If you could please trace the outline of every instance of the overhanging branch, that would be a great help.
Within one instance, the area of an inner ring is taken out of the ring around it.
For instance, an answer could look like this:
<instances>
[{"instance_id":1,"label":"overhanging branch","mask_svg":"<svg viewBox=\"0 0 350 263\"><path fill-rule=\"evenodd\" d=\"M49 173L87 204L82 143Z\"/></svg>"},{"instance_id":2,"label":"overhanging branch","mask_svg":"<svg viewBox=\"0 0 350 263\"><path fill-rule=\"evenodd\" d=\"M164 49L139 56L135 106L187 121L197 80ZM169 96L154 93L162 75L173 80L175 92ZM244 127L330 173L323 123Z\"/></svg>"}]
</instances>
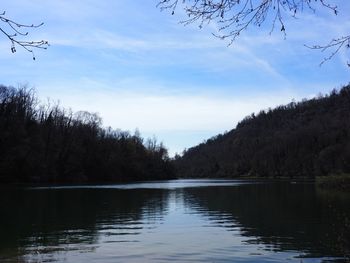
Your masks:
<instances>
[{"instance_id":1,"label":"overhanging branch","mask_svg":"<svg viewBox=\"0 0 350 263\"><path fill-rule=\"evenodd\" d=\"M5 12L2 13L0 13L0 20L4 26L0 26L0 32L4 34L11 42L11 52L14 53L17 51L16 46L19 46L23 48L27 51L31 53L34 61L35 59L34 49L46 49L49 45L48 41L44 40L36 41L29 41L20 39L29 35L29 31L26 30L30 29L37 28L41 27L44 23L36 24L22 24L8 18Z\"/></svg>"}]
</instances>

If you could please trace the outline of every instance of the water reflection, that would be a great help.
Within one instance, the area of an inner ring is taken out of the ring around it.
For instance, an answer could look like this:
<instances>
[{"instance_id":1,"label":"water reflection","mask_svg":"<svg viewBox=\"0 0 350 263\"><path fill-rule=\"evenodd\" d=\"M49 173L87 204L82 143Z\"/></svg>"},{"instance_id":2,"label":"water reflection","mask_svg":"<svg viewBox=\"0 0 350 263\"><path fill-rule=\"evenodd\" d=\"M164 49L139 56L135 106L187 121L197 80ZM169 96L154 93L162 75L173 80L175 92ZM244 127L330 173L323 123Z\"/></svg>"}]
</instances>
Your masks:
<instances>
[{"instance_id":1,"label":"water reflection","mask_svg":"<svg viewBox=\"0 0 350 263\"><path fill-rule=\"evenodd\" d=\"M161 191L140 190L136 191L116 191L105 189L83 189L79 190L65 189L40 191L30 190L18 190L2 191L1 195L0 240L0 261L19 255L32 255L52 254L56 252L78 251L83 252L92 252L103 242L136 242L135 236L140 234L142 229L150 229L155 222L161 221L167 210L167 194Z\"/></svg>"},{"instance_id":2,"label":"water reflection","mask_svg":"<svg viewBox=\"0 0 350 263\"><path fill-rule=\"evenodd\" d=\"M146 187L95 187L42 189L9 189L0 191L0 262L48 262L52 261L79 262L91 261L96 262L156 262L173 261L186 262L190 261L223 262L267 262L288 260L292 262L306 262L320 262L328 259L332 260L344 256L349 243L350 230L346 226L350 217L349 197L345 195L341 198L317 191L313 184L265 183L239 183L231 181L226 185L221 181L206 187L204 180L194 187L195 181L189 181L192 187L173 187L174 183L178 186L180 182L168 182L168 186Z\"/></svg>"},{"instance_id":3,"label":"water reflection","mask_svg":"<svg viewBox=\"0 0 350 263\"><path fill-rule=\"evenodd\" d=\"M313 184L308 184L270 183L257 185L252 184L234 188L210 188L192 189L186 192L186 204L208 218L212 225L226 228L234 231L239 227L241 235L248 238L243 241L248 244L264 244L266 250L270 249L277 252L290 251L297 251L304 257L344 256L342 248L349 242L350 232L346 225L350 214L349 197L341 200L321 196L316 192ZM340 234L344 237L343 241L338 238Z\"/></svg>"}]
</instances>

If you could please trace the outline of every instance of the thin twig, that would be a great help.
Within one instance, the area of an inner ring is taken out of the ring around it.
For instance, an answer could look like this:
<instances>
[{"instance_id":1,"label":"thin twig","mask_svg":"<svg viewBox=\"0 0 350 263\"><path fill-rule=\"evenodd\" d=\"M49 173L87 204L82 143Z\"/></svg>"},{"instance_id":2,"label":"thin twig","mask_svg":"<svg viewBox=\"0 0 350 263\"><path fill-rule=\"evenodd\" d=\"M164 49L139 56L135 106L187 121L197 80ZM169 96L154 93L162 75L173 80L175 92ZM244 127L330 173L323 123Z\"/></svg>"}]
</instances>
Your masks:
<instances>
[{"instance_id":1,"label":"thin twig","mask_svg":"<svg viewBox=\"0 0 350 263\"><path fill-rule=\"evenodd\" d=\"M236 0L180 0L161 0L157 5L161 11L166 10L171 10L172 15L181 2L188 18L179 22L186 25L196 22L199 22L200 29L205 23L216 22L219 26L218 33L213 33L214 36L223 39L229 39L229 45L247 29L251 25L259 27L267 21L271 21L268 17L272 18L272 22L270 34L274 31L277 24L286 39L287 29L283 19L286 14L296 18L297 14L302 12L306 9L316 12L317 5L330 10L336 15L338 14L338 7L329 3L328 0ZM307 47L324 51L333 49L332 53L328 56L320 63L321 65L335 56L341 48L345 47L349 48L349 36L333 39L328 45L322 46L316 45Z\"/></svg>"},{"instance_id":2,"label":"thin twig","mask_svg":"<svg viewBox=\"0 0 350 263\"><path fill-rule=\"evenodd\" d=\"M28 36L29 32L22 29L29 29L42 27L41 26L45 23L27 25L29 24L22 24L10 19L5 16L5 12L0 13L0 21L4 23L7 27L7 31L4 27L0 27L0 32L4 34L11 42L11 52L14 53L17 51L15 46L19 46L23 48L27 51L31 53L34 61L35 59L35 55L33 49L46 49L49 45L48 41L44 40L36 41L28 41L17 38L20 37L24 37Z\"/></svg>"}]
</instances>

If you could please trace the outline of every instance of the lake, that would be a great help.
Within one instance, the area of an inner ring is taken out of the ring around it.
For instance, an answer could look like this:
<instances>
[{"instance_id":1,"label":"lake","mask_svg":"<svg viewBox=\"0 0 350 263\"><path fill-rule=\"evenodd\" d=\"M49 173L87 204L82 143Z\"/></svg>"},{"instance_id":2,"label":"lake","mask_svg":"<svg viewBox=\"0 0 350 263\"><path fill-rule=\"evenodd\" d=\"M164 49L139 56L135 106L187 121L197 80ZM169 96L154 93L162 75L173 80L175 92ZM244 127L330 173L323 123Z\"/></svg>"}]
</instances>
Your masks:
<instances>
[{"instance_id":1,"label":"lake","mask_svg":"<svg viewBox=\"0 0 350 263\"><path fill-rule=\"evenodd\" d=\"M265 262L345 262L344 254L349 253L350 229L350 199L348 195L320 190L312 183L273 181L266 182L231 180L173 180L162 182L153 182L112 185L42 187L0 188L0 262L70 262L74 263L95 262Z\"/></svg>"}]
</instances>

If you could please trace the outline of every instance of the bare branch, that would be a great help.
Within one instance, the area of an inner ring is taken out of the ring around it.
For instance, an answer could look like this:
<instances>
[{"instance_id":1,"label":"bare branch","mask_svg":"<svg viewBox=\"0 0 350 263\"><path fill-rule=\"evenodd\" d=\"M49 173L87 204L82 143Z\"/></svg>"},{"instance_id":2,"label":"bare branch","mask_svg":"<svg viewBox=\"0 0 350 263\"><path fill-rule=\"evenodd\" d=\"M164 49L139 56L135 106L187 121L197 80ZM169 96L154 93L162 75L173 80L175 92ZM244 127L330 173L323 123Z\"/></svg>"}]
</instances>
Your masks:
<instances>
[{"instance_id":1,"label":"bare branch","mask_svg":"<svg viewBox=\"0 0 350 263\"><path fill-rule=\"evenodd\" d=\"M258 1L250 0L182 0L188 19L180 22L186 25L194 22L199 21L201 25L213 21L220 25L219 30L221 34L217 37L224 38L232 38L234 39L240 35L248 26L253 25L260 27L267 19L268 15L271 14L272 20L272 29L274 28L276 23L279 23L281 31L285 34L286 29L283 21L283 17L286 13L292 16L296 16L297 12L301 12L306 6L313 11L315 10L312 4L319 4L336 12L337 7L329 4L324 0L317 1L313 0L262 0ZM157 6L162 10L170 9L173 14L179 4L179 0L161 0Z\"/></svg>"},{"instance_id":2,"label":"bare branch","mask_svg":"<svg viewBox=\"0 0 350 263\"><path fill-rule=\"evenodd\" d=\"M181 3L188 17L189 18L179 22L185 25L198 22L200 29L203 25L213 21L219 26L218 33L213 33L213 35L221 39L230 39L229 45L249 27L254 26L260 27L266 22L271 22L271 28L270 34L278 27L286 38L286 26L284 21L286 16L290 16L295 17L306 9L316 12L316 6L328 9L337 16L338 12L337 6L331 4L326 0L180 0L161 0L157 5L161 11L166 10L171 10L172 15ZM330 59L343 47L349 45L349 36L337 39L333 39L328 45L322 46L316 45L308 47L314 49L319 49L323 51L328 49L335 48L330 56L325 58L321 64Z\"/></svg>"},{"instance_id":3,"label":"bare branch","mask_svg":"<svg viewBox=\"0 0 350 263\"><path fill-rule=\"evenodd\" d=\"M350 49L350 35L346 36L343 36L339 38L335 39L332 39L328 44L324 45L313 45L311 46L305 45L306 47L311 49L320 50L323 52L330 50L331 50L331 52L329 56L325 57L321 63L320 62L320 66L324 64L327 61L332 59L339 51L342 47L344 47L348 49ZM350 68L350 63L348 60L347 64Z\"/></svg>"},{"instance_id":4,"label":"bare branch","mask_svg":"<svg viewBox=\"0 0 350 263\"><path fill-rule=\"evenodd\" d=\"M25 30L41 27L45 23L27 25L29 24L22 24L12 20L5 16L6 15L5 11L2 13L0 13L0 21L4 23L5 27L0 26L0 32L4 34L11 42L11 52L14 53L17 51L15 46L19 46L23 48L27 51L31 53L34 61L35 59L34 49L46 49L49 45L48 41L44 40L36 41L28 41L20 39L19 37L24 37L28 36L29 32Z\"/></svg>"}]
</instances>

